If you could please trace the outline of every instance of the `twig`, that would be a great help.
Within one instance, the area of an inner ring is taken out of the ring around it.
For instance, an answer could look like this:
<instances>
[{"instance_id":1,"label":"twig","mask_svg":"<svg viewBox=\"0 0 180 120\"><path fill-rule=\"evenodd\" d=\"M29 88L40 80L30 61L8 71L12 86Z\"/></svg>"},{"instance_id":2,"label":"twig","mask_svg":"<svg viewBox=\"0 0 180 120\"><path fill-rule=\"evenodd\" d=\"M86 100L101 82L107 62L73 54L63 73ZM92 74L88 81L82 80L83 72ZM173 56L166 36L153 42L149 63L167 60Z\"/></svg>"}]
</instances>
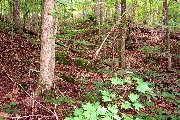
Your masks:
<instances>
[{"instance_id":1,"label":"twig","mask_svg":"<svg viewBox=\"0 0 180 120\"><path fill-rule=\"evenodd\" d=\"M95 53L95 57L98 56L99 53L102 48L102 47L109 36L110 34L114 29L116 25L114 25L111 29L110 33L109 31L107 35L103 41L98 49Z\"/></svg>"},{"instance_id":2,"label":"twig","mask_svg":"<svg viewBox=\"0 0 180 120\"><path fill-rule=\"evenodd\" d=\"M3 67L1 67L5 73L9 80L10 80L14 83L18 85L18 86L22 88L22 89L31 99L37 103L43 108L46 108L44 109L51 113L54 115L52 116L58 118L57 114L49 109L39 102L33 98L34 97L30 95L22 86L22 85L13 80L6 71L3 65L2 64L1 62L1 66ZM57 120L58 120L58 119L57 118Z\"/></svg>"},{"instance_id":3,"label":"twig","mask_svg":"<svg viewBox=\"0 0 180 120\"><path fill-rule=\"evenodd\" d=\"M98 49L95 53L95 59L97 57L99 53L102 48L102 47L109 36L111 32L113 32L116 26L117 26L117 22L116 24L114 24L110 31L108 33L103 41ZM121 16L119 20L118 19L118 23L122 20L122 16L123 16L130 10L126 10Z\"/></svg>"}]
</instances>

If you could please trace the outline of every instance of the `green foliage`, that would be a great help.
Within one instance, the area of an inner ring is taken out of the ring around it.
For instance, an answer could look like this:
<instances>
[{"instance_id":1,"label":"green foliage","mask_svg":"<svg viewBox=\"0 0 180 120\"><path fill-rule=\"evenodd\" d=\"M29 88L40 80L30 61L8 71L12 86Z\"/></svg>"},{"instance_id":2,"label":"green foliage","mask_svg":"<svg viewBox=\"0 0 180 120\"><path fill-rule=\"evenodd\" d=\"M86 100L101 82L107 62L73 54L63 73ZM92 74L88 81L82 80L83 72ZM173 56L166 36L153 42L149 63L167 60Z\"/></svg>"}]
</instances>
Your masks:
<instances>
[{"instance_id":1,"label":"green foliage","mask_svg":"<svg viewBox=\"0 0 180 120\"><path fill-rule=\"evenodd\" d=\"M151 89L149 87L147 82L143 82L137 86L136 89L140 92L144 93L147 92L151 92Z\"/></svg>"},{"instance_id":2,"label":"green foliage","mask_svg":"<svg viewBox=\"0 0 180 120\"><path fill-rule=\"evenodd\" d=\"M100 101L100 97L95 94L91 93L87 93L85 96L85 98L87 101L92 103Z\"/></svg>"},{"instance_id":3,"label":"green foliage","mask_svg":"<svg viewBox=\"0 0 180 120\"><path fill-rule=\"evenodd\" d=\"M147 101L146 104L146 105L150 107L155 105L153 104L155 103Z\"/></svg>"},{"instance_id":4,"label":"green foliage","mask_svg":"<svg viewBox=\"0 0 180 120\"><path fill-rule=\"evenodd\" d=\"M110 79L111 83L111 84L116 85L123 85L125 81L121 80L117 77L114 77Z\"/></svg>"},{"instance_id":5,"label":"green foliage","mask_svg":"<svg viewBox=\"0 0 180 120\"><path fill-rule=\"evenodd\" d=\"M88 60L82 58L78 58L74 60L76 61L74 62L76 66L80 67L81 69L89 71L95 71L98 69L96 67L91 64Z\"/></svg>"},{"instance_id":6,"label":"green foliage","mask_svg":"<svg viewBox=\"0 0 180 120\"><path fill-rule=\"evenodd\" d=\"M113 106L109 104L107 107L105 107L101 106L99 102L94 102L96 103L87 103L82 105L82 108L76 109L74 110L73 115L72 117L66 117L65 120L114 120L112 119L116 120L119 120L120 118L117 114L118 111L117 106Z\"/></svg>"},{"instance_id":7,"label":"green foliage","mask_svg":"<svg viewBox=\"0 0 180 120\"><path fill-rule=\"evenodd\" d=\"M122 113L122 118L125 120L133 120L133 117L131 116L127 116L126 114Z\"/></svg>"},{"instance_id":8,"label":"green foliage","mask_svg":"<svg viewBox=\"0 0 180 120\"><path fill-rule=\"evenodd\" d=\"M118 113L119 110L117 108L117 101L115 100L118 100L116 93L111 92L111 90L108 90L107 86L109 83L105 85L105 84L99 82L95 82L94 84L99 90L100 88L99 92L101 93L102 101L108 103L107 106L108 107L101 106L99 102L96 101L93 94L87 94L86 97L89 98L92 103L87 103L84 105L79 109L75 109L74 113L72 117L68 117L65 119L69 120L73 120L77 119L79 120L83 119L88 120L88 119L101 120L101 119L106 120L112 120L113 118L111 114L114 112L109 112L112 111L116 111L115 113ZM139 110L144 108L144 107L140 102L140 98L142 94L143 94L147 94L146 92L151 90L148 85L149 85L148 83L144 82L141 78L131 75L129 76L125 76L125 78L122 83L118 81L122 81L117 77L112 78L111 77L110 82L113 86L114 87L125 85L124 83L131 85L137 84L135 90L139 91L141 94L135 93L137 94L133 93L129 94L128 97L129 99L123 102L119 107L122 109L131 109L137 111L141 111ZM135 118L136 120L140 120L143 118L139 117L128 116L124 114L122 114L122 118L125 120L130 120ZM104 112L100 114L98 111L99 109L97 108L103 108ZM150 103L147 104L150 106ZM119 116L116 118L120 118ZM152 102L151 105L153 104Z\"/></svg>"},{"instance_id":9,"label":"green foliage","mask_svg":"<svg viewBox=\"0 0 180 120\"><path fill-rule=\"evenodd\" d=\"M5 102L1 108L1 110L3 110L8 113L12 114L16 114L19 113L19 110L15 108L18 104L17 102L11 102L8 104L6 103Z\"/></svg>"},{"instance_id":10,"label":"green foliage","mask_svg":"<svg viewBox=\"0 0 180 120\"><path fill-rule=\"evenodd\" d=\"M140 103L137 101L133 103L133 106L136 108L134 109L138 111L142 108L144 108L144 106Z\"/></svg>"},{"instance_id":11,"label":"green foliage","mask_svg":"<svg viewBox=\"0 0 180 120\"><path fill-rule=\"evenodd\" d=\"M76 102L74 101L73 100L68 98L69 97L57 97L59 98L55 98L45 99L46 104L47 103L51 103L56 104L68 103L72 105Z\"/></svg>"},{"instance_id":12,"label":"green foliage","mask_svg":"<svg viewBox=\"0 0 180 120\"><path fill-rule=\"evenodd\" d=\"M162 96L166 98L167 101L171 101L175 99L175 95L173 94L168 93L170 92L164 92L163 91Z\"/></svg>"},{"instance_id":13,"label":"green foliage","mask_svg":"<svg viewBox=\"0 0 180 120\"><path fill-rule=\"evenodd\" d=\"M133 93L128 96L131 101L132 102L136 102L139 97L139 95Z\"/></svg>"},{"instance_id":14,"label":"green foliage","mask_svg":"<svg viewBox=\"0 0 180 120\"><path fill-rule=\"evenodd\" d=\"M153 54L161 53L160 52L160 47L158 46L143 46L143 47L138 50L146 55Z\"/></svg>"},{"instance_id":15,"label":"green foliage","mask_svg":"<svg viewBox=\"0 0 180 120\"><path fill-rule=\"evenodd\" d=\"M82 46L87 45L93 45L93 44L86 40L82 39L75 39L77 40L73 40L73 43L76 45L84 45Z\"/></svg>"},{"instance_id":16,"label":"green foliage","mask_svg":"<svg viewBox=\"0 0 180 120\"><path fill-rule=\"evenodd\" d=\"M129 101L125 101L125 102L121 104L121 109L124 109L122 108L127 109L132 109L131 104Z\"/></svg>"},{"instance_id":17,"label":"green foliage","mask_svg":"<svg viewBox=\"0 0 180 120\"><path fill-rule=\"evenodd\" d=\"M70 83L74 83L75 82L75 78L71 77L70 75L64 74L60 76L62 77L61 78L66 81Z\"/></svg>"},{"instance_id":18,"label":"green foliage","mask_svg":"<svg viewBox=\"0 0 180 120\"><path fill-rule=\"evenodd\" d=\"M130 103L129 101L125 101L125 102L121 104L121 108L128 109L133 109L132 106L134 106L134 109L139 111L142 107L143 108L145 107L136 100L140 97L139 96L138 94L131 93L133 94L131 94L128 96L130 100Z\"/></svg>"},{"instance_id":19,"label":"green foliage","mask_svg":"<svg viewBox=\"0 0 180 120\"><path fill-rule=\"evenodd\" d=\"M62 64L66 65L69 64L66 57L64 53L60 52L56 52L55 54L55 58L57 62L58 61L61 65Z\"/></svg>"},{"instance_id":20,"label":"green foliage","mask_svg":"<svg viewBox=\"0 0 180 120\"><path fill-rule=\"evenodd\" d=\"M102 101L104 102L108 102L113 100L116 96L117 95L113 93L109 93L109 92L104 90L100 90L100 91L102 94Z\"/></svg>"}]
</instances>

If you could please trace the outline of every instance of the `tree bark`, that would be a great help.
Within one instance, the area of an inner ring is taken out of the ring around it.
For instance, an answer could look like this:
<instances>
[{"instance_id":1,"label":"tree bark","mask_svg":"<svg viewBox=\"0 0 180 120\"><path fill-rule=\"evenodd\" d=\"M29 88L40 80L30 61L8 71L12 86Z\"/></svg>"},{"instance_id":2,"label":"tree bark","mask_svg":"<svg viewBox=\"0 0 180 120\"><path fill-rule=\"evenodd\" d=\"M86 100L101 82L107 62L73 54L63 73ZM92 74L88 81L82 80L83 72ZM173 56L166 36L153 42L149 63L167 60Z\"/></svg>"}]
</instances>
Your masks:
<instances>
[{"instance_id":1,"label":"tree bark","mask_svg":"<svg viewBox=\"0 0 180 120\"><path fill-rule=\"evenodd\" d=\"M18 0L14 0L14 4L13 15L13 19L16 26L19 26L20 22L20 1Z\"/></svg>"},{"instance_id":2,"label":"tree bark","mask_svg":"<svg viewBox=\"0 0 180 120\"><path fill-rule=\"evenodd\" d=\"M96 16L97 21L97 25L102 25L104 21L104 6L105 0L95 0L94 12Z\"/></svg>"},{"instance_id":3,"label":"tree bark","mask_svg":"<svg viewBox=\"0 0 180 120\"><path fill-rule=\"evenodd\" d=\"M164 37L166 41L167 47L167 51L168 55L167 56L168 60L168 64L167 67L168 71L171 71L172 69L172 56L170 52L170 37L169 33L168 20L168 0L164 0L163 5L163 23L165 26L164 31L165 29L165 36Z\"/></svg>"},{"instance_id":4,"label":"tree bark","mask_svg":"<svg viewBox=\"0 0 180 120\"><path fill-rule=\"evenodd\" d=\"M126 62L125 51L125 47L126 33L126 0L121 0L121 19L120 23L121 22L119 26L120 32L121 30L119 45L119 60L120 60L119 64L120 68L121 68L125 69L126 67Z\"/></svg>"},{"instance_id":5,"label":"tree bark","mask_svg":"<svg viewBox=\"0 0 180 120\"><path fill-rule=\"evenodd\" d=\"M113 15L114 19L114 23L116 23L118 18L118 15L119 11L118 13L119 4L119 0L116 0L115 3L114 8L115 6L114 17Z\"/></svg>"},{"instance_id":6,"label":"tree bark","mask_svg":"<svg viewBox=\"0 0 180 120\"><path fill-rule=\"evenodd\" d=\"M55 38L53 37L54 33L55 35L57 30L56 18L51 13L52 11L55 7L56 1L54 0L44 0L43 2L42 19L42 28L41 41L41 45L40 62L40 76L36 91L36 95L37 95L41 94L39 93L45 90L50 90L53 85L54 74L55 62Z\"/></svg>"}]
</instances>

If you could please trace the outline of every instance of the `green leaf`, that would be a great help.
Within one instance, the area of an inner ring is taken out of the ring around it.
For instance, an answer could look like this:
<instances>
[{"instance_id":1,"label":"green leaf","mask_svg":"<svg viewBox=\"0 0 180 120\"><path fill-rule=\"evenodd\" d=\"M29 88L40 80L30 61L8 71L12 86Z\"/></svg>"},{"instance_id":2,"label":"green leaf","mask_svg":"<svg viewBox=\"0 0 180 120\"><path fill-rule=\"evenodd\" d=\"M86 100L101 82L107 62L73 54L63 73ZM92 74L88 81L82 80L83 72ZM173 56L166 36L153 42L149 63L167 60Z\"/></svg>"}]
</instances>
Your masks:
<instances>
[{"instance_id":1,"label":"green leaf","mask_svg":"<svg viewBox=\"0 0 180 120\"><path fill-rule=\"evenodd\" d=\"M150 107L155 105L153 104L155 103L147 101L146 104L146 105Z\"/></svg>"},{"instance_id":2,"label":"green leaf","mask_svg":"<svg viewBox=\"0 0 180 120\"><path fill-rule=\"evenodd\" d=\"M12 106L15 106L19 103L17 102L10 102L11 107Z\"/></svg>"},{"instance_id":3,"label":"green leaf","mask_svg":"<svg viewBox=\"0 0 180 120\"><path fill-rule=\"evenodd\" d=\"M144 119L138 118L134 119L137 120L142 120Z\"/></svg>"},{"instance_id":4,"label":"green leaf","mask_svg":"<svg viewBox=\"0 0 180 120\"><path fill-rule=\"evenodd\" d=\"M0 120L6 120L4 118L0 118Z\"/></svg>"},{"instance_id":5,"label":"green leaf","mask_svg":"<svg viewBox=\"0 0 180 120\"><path fill-rule=\"evenodd\" d=\"M127 101L125 101L125 102L121 104L121 109L124 109L122 108L127 109L131 108L132 110L131 103Z\"/></svg>"},{"instance_id":6,"label":"green leaf","mask_svg":"<svg viewBox=\"0 0 180 120\"><path fill-rule=\"evenodd\" d=\"M171 94L168 92L163 92L162 95L164 97L170 98L166 100L168 100L168 101L172 99L175 99L175 95Z\"/></svg>"},{"instance_id":7,"label":"green leaf","mask_svg":"<svg viewBox=\"0 0 180 120\"><path fill-rule=\"evenodd\" d=\"M122 113L122 118L124 118L124 120L133 120L132 116L127 116L126 114Z\"/></svg>"},{"instance_id":8,"label":"green leaf","mask_svg":"<svg viewBox=\"0 0 180 120\"><path fill-rule=\"evenodd\" d=\"M112 105L108 104L108 107L107 107L109 111L115 114L119 113L118 112L117 106L116 105Z\"/></svg>"},{"instance_id":9,"label":"green leaf","mask_svg":"<svg viewBox=\"0 0 180 120\"><path fill-rule=\"evenodd\" d=\"M112 101L112 98L115 98L117 96L113 93L109 93L109 92L104 90L100 90L100 91L102 94L102 101L105 102Z\"/></svg>"},{"instance_id":10,"label":"green leaf","mask_svg":"<svg viewBox=\"0 0 180 120\"><path fill-rule=\"evenodd\" d=\"M11 108L11 105L9 104L5 104L7 103L3 104L2 109L6 109Z\"/></svg>"},{"instance_id":11,"label":"green leaf","mask_svg":"<svg viewBox=\"0 0 180 120\"><path fill-rule=\"evenodd\" d=\"M178 120L177 116L173 115L170 116L171 120Z\"/></svg>"},{"instance_id":12,"label":"green leaf","mask_svg":"<svg viewBox=\"0 0 180 120\"><path fill-rule=\"evenodd\" d=\"M132 105L136 108L134 109L139 111L140 108L144 108L144 106L138 102L137 101Z\"/></svg>"},{"instance_id":13,"label":"green leaf","mask_svg":"<svg viewBox=\"0 0 180 120\"><path fill-rule=\"evenodd\" d=\"M7 109L5 110L7 113L14 114L18 114L19 112L19 110L17 109Z\"/></svg>"},{"instance_id":14,"label":"green leaf","mask_svg":"<svg viewBox=\"0 0 180 120\"><path fill-rule=\"evenodd\" d=\"M143 82L137 86L136 89L140 92L145 93L147 91L151 91L151 89L149 87L147 82Z\"/></svg>"},{"instance_id":15,"label":"green leaf","mask_svg":"<svg viewBox=\"0 0 180 120\"><path fill-rule=\"evenodd\" d=\"M133 81L134 79L138 85L139 84L143 83L143 79L135 77L133 77Z\"/></svg>"},{"instance_id":16,"label":"green leaf","mask_svg":"<svg viewBox=\"0 0 180 120\"><path fill-rule=\"evenodd\" d=\"M124 81L119 79L118 77L115 77L110 79L111 83L111 84L116 85L123 85L124 83Z\"/></svg>"},{"instance_id":17,"label":"green leaf","mask_svg":"<svg viewBox=\"0 0 180 120\"><path fill-rule=\"evenodd\" d=\"M88 111L91 110L93 111L95 108L93 105L94 104L88 103L84 104L86 105L82 105L83 109Z\"/></svg>"},{"instance_id":18,"label":"green leaf","mask_svg":"<svg viewBox=\"0 0 180 120\"><path fill-rule=\"evenodd\" d=\"M77 116L82 116L83 112L83 109L81 108L79 109L75 109L74 111L74 115Z\"/></svg>"},{"instance_id":19,"label":"green leaf","mask_svg":"<svg viewBox=\"0 0 180 120\"><path fill-rule=\"evenodd\" d=\"M167 119L167 115L159 115L158 118L158 120L166 120Z\"/></svg>"},{"instance_id":20,"label":"green leaf","mask_svg":"<svg viewBox=\"0 0 180 120\"><path fill-rule=\"evenodd\" d=\"M176 105L177 104L180 104L180 100L175 100Z\"/></svg>"},{"instance_id":21,"label":"green leaf","mask_svg":"<svg viewBox=\"0 0 180 120\"><path fill-rule=\"evenodd\" d=\"M158 108L157 111L158 114L162 114L163 110L160 108Z\"/></svg>"},{"instance_id":22,"label":"green leaf","mask_svg":"<svg viewBox=\"0 0 180 120\"><path fill-rule=\"evenodd\" d=\"M139 97L139 95L133 93L128 96L131 101L133 102L137 101L137 100Z\"/></svg>"}]
</instances>

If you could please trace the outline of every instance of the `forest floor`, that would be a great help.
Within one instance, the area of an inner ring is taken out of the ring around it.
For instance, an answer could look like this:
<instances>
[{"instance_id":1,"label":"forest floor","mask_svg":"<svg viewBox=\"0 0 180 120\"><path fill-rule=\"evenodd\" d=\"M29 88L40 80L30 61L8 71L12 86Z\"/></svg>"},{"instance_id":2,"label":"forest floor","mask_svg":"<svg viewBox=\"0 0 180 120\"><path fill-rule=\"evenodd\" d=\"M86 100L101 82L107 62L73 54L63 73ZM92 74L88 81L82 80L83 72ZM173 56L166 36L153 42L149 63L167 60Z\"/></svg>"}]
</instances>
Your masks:
<instances>
[{"instance_id":1,"label":"forest floor","mask_svg":"<svg viewBox=\"0 0 180 120\"><path fill-rule=\"evenodd\" d=\"M13 34L0 30L0 105L0 118L4 118L9 120L18 118L24 120L32 120L40 118L45 119L54 119L51 112L55 110L60 119L62 119L70 113L73 109L81 106L81 102L89 101L93 102L94 98L90 93L97 89L95 85L97 82L104 83L109 79L115 75L124 76L128 70L143 77L147 81L155 84L153 87L157 94L163 92L167 92L175 96L172 101L168 101L164 97L160 96L153 100L154 104L152 108L156 109L160 108L164 111L170 111L174 115L179 116L179 107L173 100L180 100L180 41L176 39L170 39L171 46L172 64L173 71L168 72L167 69L166 45L162 39L162 34L156 31L150 32L141 31L137 29L131 33L131 42L130 47L126 49L127 67L129 69L122 71L116 64L117 52L115 48L117 44L112 44L112 39L106 41L105 45L106 47L101 50L98 58L94 59L94 55L101 42L98 42L98 35L94 35L83 33L79 33L67 38L67 40L57 40L57 43L61 43L56 45L56 65L55 72L54 89L52 93L47 93L44 97L44 99L37 103L32 101L33 91L38 78L40 62L40 45L37 38L23 36L19 34ZM63 99L56 105L47 102L49 99L59 97ZM81 65L84 59L93 64L89 68L85 68ZM127 114L135 114L138 112L125 110ZM151 114L148 109L144 109L140 112L143 112ZM95 70L91 67L95 65ZM77 62L79 58L80 63Z\"/></svg>"}]
</instances>

